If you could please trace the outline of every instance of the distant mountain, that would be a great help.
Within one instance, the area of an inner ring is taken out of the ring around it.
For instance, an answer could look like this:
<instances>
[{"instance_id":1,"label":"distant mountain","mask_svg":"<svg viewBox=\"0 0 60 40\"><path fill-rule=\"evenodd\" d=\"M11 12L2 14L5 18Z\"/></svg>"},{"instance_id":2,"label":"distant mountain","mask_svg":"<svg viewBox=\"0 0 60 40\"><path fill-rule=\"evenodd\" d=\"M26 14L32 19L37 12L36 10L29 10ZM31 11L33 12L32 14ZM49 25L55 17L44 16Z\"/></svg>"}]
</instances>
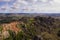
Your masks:
<instances>
[{"instance_id":1,"label":"distant mountain","mask_svg":"<svg viewBox=\"0 0 60 40\"><path fill-rule=\"evenodd\" d=\"M55 13L57 14L47 14L45 15L51 16L55 16L56 17L60 16L60 13Z\"/></svg>"},{"instance_id":2,"label":"distant mountain","mask_svg":"<svg viewBox=\"0 0 60 40\"><path fill-rule=\"evenodd\" d=\"M52 14L44 13L0 13L0 16L49 16L56 17L60 17L60 13L55 13L57 14L51 13Z\"/></svg>"}]
</instances>

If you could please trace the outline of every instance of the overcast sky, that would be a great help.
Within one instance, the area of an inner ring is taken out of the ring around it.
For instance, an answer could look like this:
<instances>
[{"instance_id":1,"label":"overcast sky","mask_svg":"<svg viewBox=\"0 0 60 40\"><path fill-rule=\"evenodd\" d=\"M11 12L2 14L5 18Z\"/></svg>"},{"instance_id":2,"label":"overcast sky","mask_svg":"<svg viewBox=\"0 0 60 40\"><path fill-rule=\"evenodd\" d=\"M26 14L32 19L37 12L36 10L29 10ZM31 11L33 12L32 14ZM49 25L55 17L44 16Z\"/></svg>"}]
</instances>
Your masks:
<instances>
[{"instance_id":1,"label":"overcast sky","mask_svg":"<svg viewBox=\"0 0 60 40\"><path fill-rule=\"evenodd\" d=\"M0 0L0 13L60 13L60 0Z\"/></svg>"}]
</instances>

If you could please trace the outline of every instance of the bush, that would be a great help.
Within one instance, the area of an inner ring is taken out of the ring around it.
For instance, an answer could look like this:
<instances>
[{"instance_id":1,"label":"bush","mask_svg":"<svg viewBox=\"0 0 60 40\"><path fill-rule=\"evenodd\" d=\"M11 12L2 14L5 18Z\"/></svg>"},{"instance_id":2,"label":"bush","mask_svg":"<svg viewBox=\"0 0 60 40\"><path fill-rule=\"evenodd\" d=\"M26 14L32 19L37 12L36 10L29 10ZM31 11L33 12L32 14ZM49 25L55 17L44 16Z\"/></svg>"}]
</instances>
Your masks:
<instances>
[{"instance_id":1,"label":"bush","mask_svg":"<svg viewBox=\"0 0 60 40\"><path fill-rule=\"evenodd\" d=\"M60 29L57 34L58 37L60 37Z\"/></svg>"}]
</instances>

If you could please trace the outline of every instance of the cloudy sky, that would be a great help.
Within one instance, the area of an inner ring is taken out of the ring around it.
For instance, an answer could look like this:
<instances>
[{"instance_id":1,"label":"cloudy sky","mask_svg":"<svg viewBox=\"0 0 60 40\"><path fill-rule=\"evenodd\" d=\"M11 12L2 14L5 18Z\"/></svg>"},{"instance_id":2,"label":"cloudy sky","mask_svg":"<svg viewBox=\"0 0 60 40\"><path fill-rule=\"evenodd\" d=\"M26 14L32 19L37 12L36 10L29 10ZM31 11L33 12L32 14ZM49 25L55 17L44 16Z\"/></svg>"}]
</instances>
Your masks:
<instances>
[{"instance_id":1,"label":"cloudy sky","mask_svg":"<svg viewBox=\"0 0 60 40\"><path fill-rule=\"evenodd\" d=\"M0 0L0 13L60 13L60 0Z\"/></svg>"}]
</instances>

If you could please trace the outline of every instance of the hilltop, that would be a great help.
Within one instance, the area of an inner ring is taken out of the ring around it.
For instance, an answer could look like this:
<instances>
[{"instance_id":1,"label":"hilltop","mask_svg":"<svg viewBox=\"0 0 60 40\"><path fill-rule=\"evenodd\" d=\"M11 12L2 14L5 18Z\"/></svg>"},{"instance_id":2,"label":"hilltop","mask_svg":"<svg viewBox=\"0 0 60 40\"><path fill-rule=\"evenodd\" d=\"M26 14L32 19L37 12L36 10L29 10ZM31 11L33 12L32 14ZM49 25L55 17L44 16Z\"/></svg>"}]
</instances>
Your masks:
<instances>
[{"instance_id":1,"label":"hilltop","mask_svg":"<svg viewBox=\"0 0 60 40\"><path fill-rule=\"evenodd\" d=\"M37 14L37 15L34 14L36 16L31 16L32 14L27 14L27 16L24 14L16 15L18 14L5 14L5 16L1 17L0 18L0 30L2 33L4 37L2 38L5 40L60 40L60 19L59 18L57 19L54 17L48 15L46 16L47 15L42 16L42 14L40 15ZM13 16L12 17L12 15L13 15ZM22 16L23 15L25 16ZM6 34L8 35L5 35Z\"/></svg>"}]
</instances>

